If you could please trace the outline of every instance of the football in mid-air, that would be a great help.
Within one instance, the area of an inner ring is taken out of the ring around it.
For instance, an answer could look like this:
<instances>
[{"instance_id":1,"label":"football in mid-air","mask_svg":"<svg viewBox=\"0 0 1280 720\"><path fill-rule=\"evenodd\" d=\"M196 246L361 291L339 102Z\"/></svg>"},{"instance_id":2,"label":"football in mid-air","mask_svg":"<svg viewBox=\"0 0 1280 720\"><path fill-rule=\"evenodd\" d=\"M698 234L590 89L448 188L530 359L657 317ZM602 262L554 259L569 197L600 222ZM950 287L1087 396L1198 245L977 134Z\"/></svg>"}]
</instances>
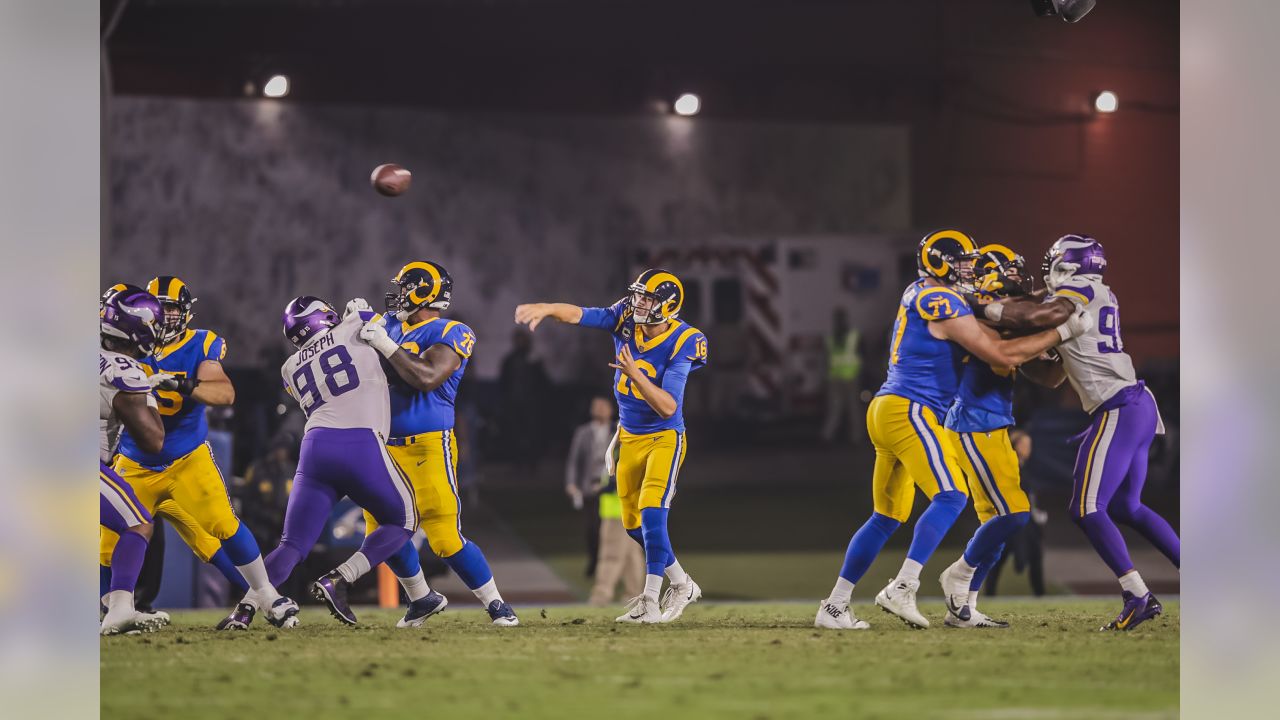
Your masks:
<instances>
[{"instance_id":1,"label":"football in mid-air","mask_svg":"<svg viewBox=\"0 0 1280 720\"><path fill-rule=\"evenodd\" d=\"M387 163L378 166L373 170L370 180L373 187L379 194L390 197L398 196L407 191L411 183L412 177L411 172L399 165L392 163Z\"/></svg>"}]
</instances>

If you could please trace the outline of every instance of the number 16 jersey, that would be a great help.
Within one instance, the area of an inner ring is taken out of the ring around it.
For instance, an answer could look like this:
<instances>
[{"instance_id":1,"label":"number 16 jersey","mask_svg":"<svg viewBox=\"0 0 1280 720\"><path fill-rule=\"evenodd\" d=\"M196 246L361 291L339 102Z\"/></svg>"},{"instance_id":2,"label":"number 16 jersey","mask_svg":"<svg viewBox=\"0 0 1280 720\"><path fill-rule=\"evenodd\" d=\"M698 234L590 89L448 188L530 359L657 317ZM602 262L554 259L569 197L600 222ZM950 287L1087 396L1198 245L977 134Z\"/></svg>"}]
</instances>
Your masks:
<instances>
[{"instance_id":1,"label":"number 16 jersey","mask_svg":"<svg viewBox=\"0 0 1280 720\"><path fill-rule=\"evenodd\" d=\"M1080 398L1085 411L1091 413L1122 390L1134 385L1137 381L1132 361L1124 351L1120 335L1118 301L1108 285L1087 276L1078 276L1060 286L1050 296L1054 298L1066 298L1079 308L1083 308L1093 316L1094 324L1090 330L1057 346L1068 379Z\"/></svg>"},{"instance_id":2,"label":"number 16 jersey","mask_svg":"<svg viewBox=\"0 0 1280 720\"><path fill-rule=\"evenodd\" d=\"M387 379L380 354L358 336L360 329L375 313L364 311L350 314L329 331L312 338L287 360L281 368L285 388L299 403L307 417L306 431L319 427L332 428L369 428L385 437L389 434L390 415Z\"/></svg>"}]
</instances>

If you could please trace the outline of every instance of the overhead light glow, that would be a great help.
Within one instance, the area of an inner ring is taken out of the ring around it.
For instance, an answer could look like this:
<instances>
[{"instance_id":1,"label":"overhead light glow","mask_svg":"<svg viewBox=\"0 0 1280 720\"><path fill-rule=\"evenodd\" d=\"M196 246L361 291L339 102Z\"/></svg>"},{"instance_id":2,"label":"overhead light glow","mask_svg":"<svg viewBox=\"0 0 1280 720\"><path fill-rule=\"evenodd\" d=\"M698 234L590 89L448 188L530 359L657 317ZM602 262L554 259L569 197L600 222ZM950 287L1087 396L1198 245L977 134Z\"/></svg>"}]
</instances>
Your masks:
<instances>
[{"instance_id":1,"label":"overhead light glow","mask_svg":"<svg viewBox=\"0 0 1280 720\"><path fill-rule=\"evenodd\" d=\"M285 97L288 93L290 88L288 76L283 75L273 75L263 87L263 94L267 97L274 98Z\"/></svg>"},{"instance_id":2,"label":"overhead light glow","mask_svg":"<svg viewBox=\"0 0 1280 720\"><path fill-rule=\"evenodd\" d=\"M675 113L682 116L692 116L697 114L700 110L701 103L700 99L696 94L690 93L685 93L678 97L673 106Z\"/></svg>"},{"instance_id":3,"label":"overhead light glow","mask_svg":"<svg viewBox=\"0 0 1280 720\"><path fill-rule=\"evenodd\" d=\"M1114 92L1110 91L1102 91L1095 96L1094 102L1094 106L1097 111L1101 113L1114 113L1118 108L1118 98Z\"/></svg>"}]
</instances>

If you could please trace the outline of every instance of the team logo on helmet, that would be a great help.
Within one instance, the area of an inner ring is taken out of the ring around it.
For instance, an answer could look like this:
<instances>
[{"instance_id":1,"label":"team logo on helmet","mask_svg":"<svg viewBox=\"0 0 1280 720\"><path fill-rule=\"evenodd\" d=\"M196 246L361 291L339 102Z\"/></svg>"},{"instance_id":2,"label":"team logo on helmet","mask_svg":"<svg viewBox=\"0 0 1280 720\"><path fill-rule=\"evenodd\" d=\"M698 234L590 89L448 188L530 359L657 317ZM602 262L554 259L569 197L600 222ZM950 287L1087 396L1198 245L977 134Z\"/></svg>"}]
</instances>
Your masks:
<instances>
[{"instance_id":1,"label":"team logo on helmet","mask_svg":"<svg viewBox=\"0 0 1280 720\"><path fill-rule=\"evenodd\" d=\"M657 324L678 318L684 299L684 292L682 282L671 272L661 269L648 269L641 273L628 289L628 302L634 322L638 324Z\"/></svg>"},{"instance_id":2,"label":"team logo on helmet","mask_svg":"<svg viewBox=\"0 0 1280 720\"><path fill-rule=\"evenodd\" d=\"M100 331L103 336L113 338L131 346L145 355L151 355L156 349L164 312L159 300L149 293L136 287L127 288L113 293L103 301L100 311Z\"/></svg>"},{"instance_id":3,"label":"team logo on helmet","mask_svg":"<svg viewBox=\"0 0 1280 720\"><path fill-rule=\"evenodd\" d=\"M1052 291L1076 275L1096 275L1100 277L1104 275L1107 264L1102 244L1092 237L1081 234L1069 234L1058 239L1045 254L1041 267L1046 286Z\"/></svg>"},{"instance_id":4,"label":"team logo on helmet","mask_svg":"<svg viewBox=\"0 0 1280 720\"><path fill-rule=\"evenodd\" d=\"M152 279L147 286L147 290L159 300L164 310L164 315L160 341L161 346L167 345L177 339L187 330L192 318L192 306L197 299L182 280L174 276L159 276Z\"/></svg>"},{"instance_id":5,"label":"team logo on helmet","mask_svg":"<svg viewBox=\"0 0 1280 720\"><path fill-rule=\"evenodd\" d=\"M340 320L339 315L328 302L313 296L301 296L292 300L287 304L283 314L283 331L287 339L296 347L300 347L314 337L337 325Z\"/></svg>"},{"instance_id":6,"label":"team logo on helmet","mask_svg":"<svg viewBox=\"0 0 1280 720\"><path fill-rule=\"evenodd\" d=\"M422 308L437 310L447 310L451 301L452 280L448 272L440 264L430 261L416 261L405 264L391 281L396 289L386 294L386 305L389 312L412 312Z\"/></svg>"},{"instance_id":7,"label":"team logo on helmet","mask_svg":"<svg viewBox=\"0 0 1280 720\"><path fill-rule=\"evenodd\" d=\"M980 290L998 296L1007 296L1024 294L1030 289L1026 287L1027 279L1025 275L1025 258L1006 246L997 244L988 244L978 249L974 269L975 282Z\"/></svg>"},{"instance_id":8,"label":"team logo on helmet","mask_svg":"<svg viewBox=\"0 0 1280 720\"><path fill-rule=\"evenodd\" d=\"M969 235L958 230L947 229L937 231L927 235L920 241L916 257L919 275L923 277L930 277L950 285L971 284L973 277L972 265L977 256L975 243Z\"/></svg>"}]
</instances>

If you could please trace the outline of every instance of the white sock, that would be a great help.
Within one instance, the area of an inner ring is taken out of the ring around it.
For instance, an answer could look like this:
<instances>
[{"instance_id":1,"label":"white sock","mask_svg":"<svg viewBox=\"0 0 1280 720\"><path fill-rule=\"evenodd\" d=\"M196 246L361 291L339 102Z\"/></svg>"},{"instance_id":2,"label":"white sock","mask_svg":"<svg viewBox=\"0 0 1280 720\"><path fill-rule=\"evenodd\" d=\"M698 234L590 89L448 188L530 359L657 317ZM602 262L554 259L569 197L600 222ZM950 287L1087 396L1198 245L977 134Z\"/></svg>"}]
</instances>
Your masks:
<instances>
[{"instance_id":1,"label":"white sock","mask_svg":"<svg viewBox=\"0 0 1280 720\"><path fill-rule=\"evenodd\" d=\"M907 558L904 562L896 578L897 581L918 581L923 565L917 561Z\"/></svg>"},{"instance_id":2,"label":"white sock","mask_svg":"<svg viewBox=\"0 0 1280 720\"><path fill-rule=\"evenodd\" d=\"M270 582L262 557L260 555L248 564L236 566L250 586L250 594L256 596L265 607L270 607L280 596L278 592Z\"/></svg>"},{"instance_id":3,"label":"white sock","mask_svg":"<svg viewBox=\"0 0 1280 720\"><path fill-rule=\"evenodd\" d=\"M499 601L503 600L497 590L495 581L492 577L488 582L478 588L474 589L473 592L476 596L486 608L495 600Z\"/></svg>"},{"instance_id":4,"label":"white sock","mask_svg":"<svg viewBox=\"0 0 1280 720\"><path fill-rule=\"evenodd\" d=\"M962 557L952 566L954 575L964 580L967 586L972 580L976 572L977 568L969 565Z\"/></svg>"},{"instance_id":5,"label":"white sock","mask_svg":"<svg viewBox=\"0 0 1280 720\"><path fill-rule=\"evenodd\" d=\"M125 590L115 590L108 593L102 598L107 608L109 614L120 611L128 612L134 610L134 596L132 592Z\"/></svg>"},{"instance_id":6,"label":"white sock","mask_svg":"<svg viewBox=\"0 0 1280 720\"><path fill-rule=\"evenodd\" d=\"M665 569L666 577L670 580L672 584L682 584L688 581L688 576L681 566L678 560L675 561Z\"/></svg>"},{"instance_id":7,"label":"white sock","mask_svg":"<svg viewBox=\"0 0 1280 720\"><path fill-rule=\"evenodd\" d=\"M345 562L340 565L337 569L338 573L349 583L353 583L371 570L370 564L366 556L362 552L357 551Z\"/></svg>"},{"instance_id":8,"label":"white sock","mask_svg":"<svg viewBox=\"0 0 1280 720\"><path fill-rule=\"evenodd\" d=\"M833 604L838 605L847 605L850 601L855 584L842 577L838 577L835 585L829 597L829 601Z\"/></svg>"},{"instance_id":9,"label":"white sock","mask_svg":"<svg viewBox=\"0 0 1280 720\"><path fill-rule=\"evenodd\" d=\"M1147 594L1149 590L1142 578L1136 570L1132 570L1118 579L1122 589L1131 593L1136 596L1140 597Z\"/></svg>"},{"instance_id":10,"label":"white sock","mask_svg":"<svg viewBox=\"0 0 1280 720\"><path fill-rule=\"evenodd\" d=\"M978 590L970 590L967 603L972 611L976 611L978 602L979 592Z\"/></svg>"},{"instance_id":11,"label":"white sock","mask_svg":"<svg viewBox=\"0 0 1280 720\"><path fill-rule=\"evenodd\" d=\"M426 580L423 572L420 568L415 576L407 578L397 578L408 596L410 602L418 600L427 596L431 590Z\"/></svg>"},{"instance_id":12,"label":"white sock","mask_svg":"<svg viewBox=\"0 0 1280 720\"><path fill-rule=\"evenodd\" d=\"M658 575L648 574L646 577L644 595L655 601L658 601L663 582L663 575Z\"/></svg>"}]
</instances>

